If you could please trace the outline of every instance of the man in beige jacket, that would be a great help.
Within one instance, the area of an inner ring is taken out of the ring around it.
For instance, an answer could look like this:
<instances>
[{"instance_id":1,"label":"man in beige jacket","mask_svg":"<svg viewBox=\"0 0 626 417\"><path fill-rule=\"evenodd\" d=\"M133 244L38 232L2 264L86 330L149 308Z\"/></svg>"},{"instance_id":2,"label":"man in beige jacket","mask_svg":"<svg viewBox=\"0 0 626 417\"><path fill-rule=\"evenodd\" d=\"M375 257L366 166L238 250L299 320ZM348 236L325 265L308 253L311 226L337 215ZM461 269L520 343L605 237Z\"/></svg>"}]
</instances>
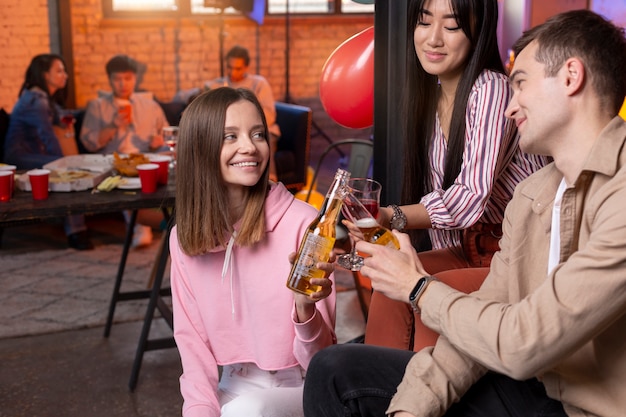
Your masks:
<instances>
[{"instance_id":1,"label":"man in beige jacket","mask_svg":"<svg viewBox=\"0 0 626 417\"><path fill-rule=\"evenodd\" d=\"M425 325L441 334L435 346L416 353L359 345L340 345L321 351L310 364L305 385L305 416L465 416L607 416L624 416L626 408L626 123L617 115L626 92L626 41L623 30L587 9L560 14L525 33L515 46L516 58L510 77L514 93L505 115L515 121L521 135L520 146L525 152L551 156L555 161L519 184L506 212L503 227L504 235L482 288L469 295L455 291L424 271L406 235L398 234L402 248L399 252L365 242L357 243L358 251L369 255L361 272L372 280L373 287L393 299L409 301L420 314ZM472 270L447 272L451 274L480 273Z\"/></svg>"}]
</instances>

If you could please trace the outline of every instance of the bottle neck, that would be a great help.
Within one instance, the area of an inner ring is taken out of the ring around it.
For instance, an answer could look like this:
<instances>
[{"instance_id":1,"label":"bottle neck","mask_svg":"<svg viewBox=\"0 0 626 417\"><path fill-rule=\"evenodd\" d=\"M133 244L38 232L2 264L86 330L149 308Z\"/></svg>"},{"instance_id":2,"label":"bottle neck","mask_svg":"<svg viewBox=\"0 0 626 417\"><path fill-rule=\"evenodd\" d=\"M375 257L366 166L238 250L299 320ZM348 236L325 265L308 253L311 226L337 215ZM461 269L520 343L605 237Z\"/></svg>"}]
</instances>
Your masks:
<instances>
[{"instance_id":1,"label":"bottle neck","mask_svg":"<svg viewBox=\"0 0 626 417\"><path fill-rule=\"evenodd\" d=\"M334 198L338 198L338 192L342 186L347 185L350 176L349 172L343 170L339 170L335 175L334 179L326 195L326 199L329 200Z\"/></svg>"},{"instance_id":2,"label":"bottle neck","mask_svg":"<svg viewBox=\"0 0 626 417\"><path fill-rule=\"evenodd\" d=\"M320 214L324 214L328 209L334 199L340 199L339 192L342 186L347 185L350 175L351 174L347 171L339 169L335 175L334 179L327 193L323 202L320 210Z\"/></svg>"}]
</instances>

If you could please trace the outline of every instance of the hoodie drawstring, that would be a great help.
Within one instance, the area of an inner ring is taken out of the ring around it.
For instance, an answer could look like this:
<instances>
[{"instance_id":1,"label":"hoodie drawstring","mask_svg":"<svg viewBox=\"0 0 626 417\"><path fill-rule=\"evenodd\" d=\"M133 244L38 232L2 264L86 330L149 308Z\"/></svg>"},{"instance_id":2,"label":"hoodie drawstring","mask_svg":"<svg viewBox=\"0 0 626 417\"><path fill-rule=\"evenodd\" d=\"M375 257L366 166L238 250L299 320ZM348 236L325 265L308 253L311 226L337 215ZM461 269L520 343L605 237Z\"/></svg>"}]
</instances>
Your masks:
<instances>
[{"instance_id":1,"label":"hoodie drawstring","mask_svg":"<svg viewBox=\"0 0 626 417\"><path fill-rule=\"evenodd\" d=\"M236 231L234 231L227 245L225 255L221 278L222 278L222 284L223 284L226 273L230 267L230 285L231 307L231 312L233 319L235 314L234 302L233 287L233 257L232 255L234 243L235 243Z\"/></svg>"}]
</instances>

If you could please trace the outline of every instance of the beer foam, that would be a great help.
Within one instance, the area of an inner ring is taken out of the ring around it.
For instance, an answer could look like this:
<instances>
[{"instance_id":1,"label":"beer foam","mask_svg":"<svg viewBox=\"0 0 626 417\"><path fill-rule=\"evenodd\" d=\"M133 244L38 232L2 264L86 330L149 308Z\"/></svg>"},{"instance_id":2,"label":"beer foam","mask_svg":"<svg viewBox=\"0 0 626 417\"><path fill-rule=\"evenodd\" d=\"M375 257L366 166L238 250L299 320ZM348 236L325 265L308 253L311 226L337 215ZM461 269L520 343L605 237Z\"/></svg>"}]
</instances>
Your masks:
<instances>
[{"instance_id":1,"label":"beer foam","mask_svg":"<svg viewBox=\"0 0 626 417\"><path fill-rule=\"evenodd\" d=\"M377 221L373 218L369 217L369 218L360 219L355 222L355 225L359 228L372 228L377 226L378 225Z\"/></svg>"}]
</instances>

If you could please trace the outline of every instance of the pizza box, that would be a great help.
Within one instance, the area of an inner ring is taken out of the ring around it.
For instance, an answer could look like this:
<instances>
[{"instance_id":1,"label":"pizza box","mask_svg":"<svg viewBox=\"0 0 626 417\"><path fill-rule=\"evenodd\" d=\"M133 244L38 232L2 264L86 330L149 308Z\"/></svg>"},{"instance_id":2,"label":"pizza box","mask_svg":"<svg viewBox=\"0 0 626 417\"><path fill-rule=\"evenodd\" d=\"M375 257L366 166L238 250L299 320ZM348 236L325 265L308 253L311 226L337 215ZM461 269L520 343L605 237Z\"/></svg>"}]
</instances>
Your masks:
<instances>
[{"instance_id":1,"label":"pizza box","mask_svg":"<svg viewBox=\"0 0 626 417\"><path fill-rule=\"evenodd\" d=\"M62 192L81 191L91 189L112 173L112 155L87 154L64 156L42 167L51 170L49 186L49 190L55 192ZM31 191L30 181L26 172L15 179L17 188L26 191Z\"/></svg>"}]
</instances>

